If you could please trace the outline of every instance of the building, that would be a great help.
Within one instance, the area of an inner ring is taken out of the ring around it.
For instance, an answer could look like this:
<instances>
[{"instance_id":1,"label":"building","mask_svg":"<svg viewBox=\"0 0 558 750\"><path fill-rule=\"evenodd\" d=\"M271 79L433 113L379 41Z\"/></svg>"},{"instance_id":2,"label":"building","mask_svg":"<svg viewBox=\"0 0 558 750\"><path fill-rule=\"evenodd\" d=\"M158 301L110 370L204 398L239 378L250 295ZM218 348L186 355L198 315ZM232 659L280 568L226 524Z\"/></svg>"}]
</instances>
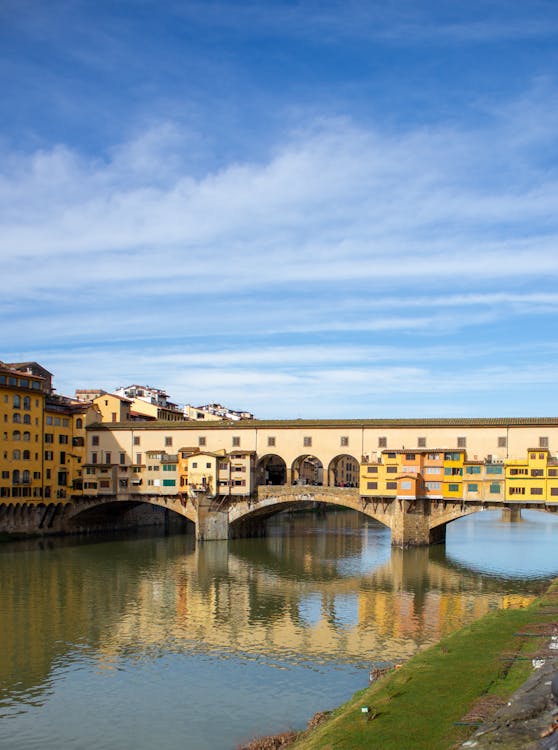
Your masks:
<instances>
[{"instance_id":1,"label":"building","mask_svg":"<svg viewBox=\"0 0 558 750\"><path fill-rule=\"evenodd\" d=\"M147 386L131 385L125 388L123 387L116 389L115 394L126 398L131 399L130 415L132 419L148 419L162 421L181 421L185 419L184 412L179 406L168 399L168 394L163 390Z\"/></svg>"},{"instance_id":2,"label":"building","mask_svg":"<svg viewBox=\"0 0 558 750\"><path fill-rule=\"evenodd\" d=\"M189 405L184 406L184 414L187 419L202 421L214 421L227 420L231 421L250 420L254 420L254 415L246 411L238 411L230 409L220 404L209 404L196 407Z\"/></svg>"}]
</instances>

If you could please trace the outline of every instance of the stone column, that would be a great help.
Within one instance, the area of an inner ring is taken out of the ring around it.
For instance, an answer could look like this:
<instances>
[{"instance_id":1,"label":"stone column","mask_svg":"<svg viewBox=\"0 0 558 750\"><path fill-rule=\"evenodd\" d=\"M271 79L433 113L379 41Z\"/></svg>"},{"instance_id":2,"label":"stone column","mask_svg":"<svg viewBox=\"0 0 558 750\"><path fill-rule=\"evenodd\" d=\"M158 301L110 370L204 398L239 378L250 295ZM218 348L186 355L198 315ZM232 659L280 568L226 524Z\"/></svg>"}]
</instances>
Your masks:
<instances>
[{"instance_id":1,"label":"stone column","mask_svg":"<svg viewBox=\"0 0 558 750\"><path fill-rule=\"evenodd\" d=\"M518 522L522 520L521 515L521 508L516 506L509 507L503 507L501 515L501 520L504 522Z\"/></svg>"},{"instance_id":2,"label":"stone column","mask_svg":"<svg viewBox=\"0 0 558 750\"><path fill-rule=\"evenodd\" d=\"M419 500L411 501L403 499L398 499L393 502L391 521L391 542L392 546L405 548L419 546L426 546L433 544L445 542L445 525L443 524L432 529L429 528L430 517L428 500Z\"/></svg>"}]
</instances>

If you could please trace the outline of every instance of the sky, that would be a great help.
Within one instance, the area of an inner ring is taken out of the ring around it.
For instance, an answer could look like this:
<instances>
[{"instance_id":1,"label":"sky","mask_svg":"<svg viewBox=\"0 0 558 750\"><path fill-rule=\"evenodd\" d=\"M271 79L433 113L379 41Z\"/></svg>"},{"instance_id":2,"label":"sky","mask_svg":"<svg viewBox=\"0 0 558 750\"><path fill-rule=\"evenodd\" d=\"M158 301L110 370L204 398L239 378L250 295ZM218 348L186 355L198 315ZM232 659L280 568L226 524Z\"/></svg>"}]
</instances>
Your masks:
<instances>
[{"instance_id":1,"label":"sky","mask_svg":"<svg viewBox=\"0 0 558 750\"><path fill-rule=\"evenodd\" d=\"M76 388L115 388L136 383L163 388L180 404L220 402L263 418L353 418L557 416L558 363L558 4L553 0L323 0L279 0L223 2L175 0L0 0L0 175L1 361L35 360L54 373L56 392L71 395Z\"/></svg>"}]
</instances>

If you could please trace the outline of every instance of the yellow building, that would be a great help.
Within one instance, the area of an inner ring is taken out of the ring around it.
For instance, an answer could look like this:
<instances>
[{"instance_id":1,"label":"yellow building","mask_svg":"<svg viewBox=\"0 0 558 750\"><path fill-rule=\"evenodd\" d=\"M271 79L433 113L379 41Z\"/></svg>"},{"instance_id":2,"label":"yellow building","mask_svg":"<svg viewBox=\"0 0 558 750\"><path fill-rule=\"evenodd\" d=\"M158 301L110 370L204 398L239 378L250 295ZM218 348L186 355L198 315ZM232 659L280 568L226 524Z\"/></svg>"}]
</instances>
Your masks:
<instances>
[{"instance_id":1,"label":"yellow building","mask_svg":"<svg viewBox=\"0 0 558 750\"><path fill-rule=\"evenodd\" d=\"M558 461L550 456L549 448L530 448L524 459L508 460L505 465L506 485L506 501L513 502L558 502Z\"/></svg>"},{"instance_id":2,"label":"yellow building","mask_svg":"<svg viewBox=\"0 0 558 750\"><path fill-rule=\"evenodd\" d=\"M46 377L17 369L17 365L7 365L0 362L0 398L1 448L0 497L2 503L26 499L41 500L43 493L43 416L46 393L50 386L50 374L45 369Z\"/></svg>"},{"instance_id":3,"label":"yellow building","mask_svg":"<svg viewBox=\"0 0 558 750\"><path fill-rule=\"evenodd\" d=\"M132 403L131 399L114 394L108 393L102 393L93 400L93 404L98 408L101 416L101 421L114 423L119 422L125 422L130 420L130 412Z\"/></svg>"}]
</instances>

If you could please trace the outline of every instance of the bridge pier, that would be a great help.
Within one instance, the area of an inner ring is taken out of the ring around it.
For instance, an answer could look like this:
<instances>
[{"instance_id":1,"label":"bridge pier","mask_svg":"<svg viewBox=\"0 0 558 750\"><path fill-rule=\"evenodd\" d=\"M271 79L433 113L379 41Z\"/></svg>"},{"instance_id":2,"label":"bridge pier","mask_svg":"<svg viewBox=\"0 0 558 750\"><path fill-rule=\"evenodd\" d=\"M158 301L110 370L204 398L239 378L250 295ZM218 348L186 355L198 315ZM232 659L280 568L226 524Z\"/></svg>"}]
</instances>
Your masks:
<instances>
[{"instance_id":1,"label":"bridge pier","mask_svg":"<svg viewBox=\"0 0 558 750\"><path fill-rule=\"evenodd\" d=\"M423 499L410 500L398 499L393 502L393 512L391 522L391 546L403 548L426 546L433 544L440 544L445 542L446 532L446 524L441 524L430 529L430 501Z\"/></svg>"},{"instance_id":2,"label":"bridge pier","mask_svg":"<svg viewBox=\"0 0 558 750\"><path fill-rule=\"evenodd\" d=\"M521 508L516 506L502 508L501 517L502 522L518 522L522 520L521 515Z\"/></svg>"}]
</instances>

